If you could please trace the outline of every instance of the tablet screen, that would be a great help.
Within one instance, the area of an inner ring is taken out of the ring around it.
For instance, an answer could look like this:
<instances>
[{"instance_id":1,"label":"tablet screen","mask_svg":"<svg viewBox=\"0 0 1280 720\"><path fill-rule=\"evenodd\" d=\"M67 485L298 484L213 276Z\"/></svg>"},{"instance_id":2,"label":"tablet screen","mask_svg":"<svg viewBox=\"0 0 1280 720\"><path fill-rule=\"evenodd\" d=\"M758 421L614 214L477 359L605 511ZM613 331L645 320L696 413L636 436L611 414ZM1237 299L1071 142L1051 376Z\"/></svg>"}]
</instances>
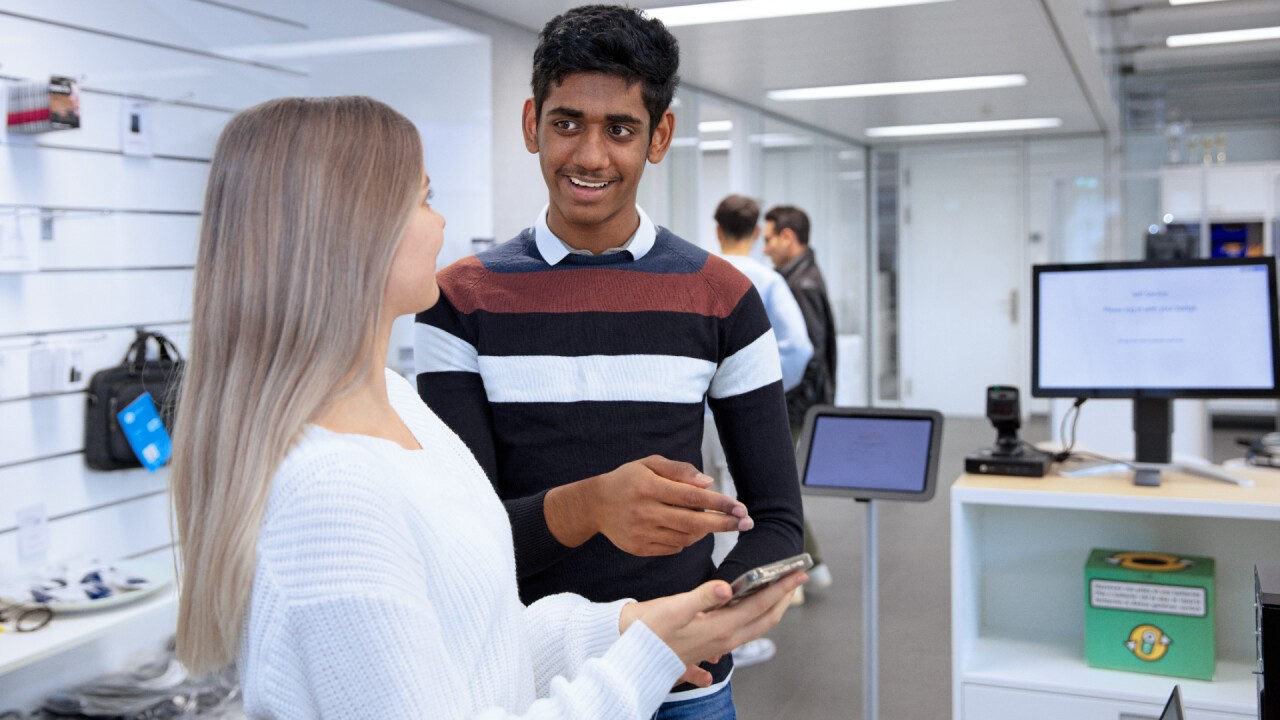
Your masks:
<instances>
[{"instance_id":1,"label":"tablet screen","mask_svg":"<svg viewBox=\"0 0 1280 720\"><path fill-rule=\"evenodd\" d=\"M930 457L933 423L931 419L821 415L816 418L803 480L804 485L816 488L887 491L909 493L923 493L926 489Z\"/></svg>"}]
</instances>

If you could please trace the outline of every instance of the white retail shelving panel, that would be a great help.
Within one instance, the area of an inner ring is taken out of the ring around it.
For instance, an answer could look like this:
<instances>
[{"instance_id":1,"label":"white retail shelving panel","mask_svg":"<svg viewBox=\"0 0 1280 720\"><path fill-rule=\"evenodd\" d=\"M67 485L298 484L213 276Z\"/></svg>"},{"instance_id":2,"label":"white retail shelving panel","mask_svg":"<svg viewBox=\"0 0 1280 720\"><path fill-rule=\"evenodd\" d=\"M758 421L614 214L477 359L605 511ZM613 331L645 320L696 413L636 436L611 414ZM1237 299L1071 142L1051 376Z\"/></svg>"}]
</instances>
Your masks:
<instances>
[{"instance_id":1,"label":"white retail shelving panel","mask_svg":"<svg viewBox=\"0 0 1280 720\"><path fill-rule=\"evenodd\" d=\"M1127 476L1066 479L1053 476L1041 479L964 476L952 489L952 608L953 710L955 718L1072 717L1121 718L1123 713L1156 714L1175 683L1182 685L1191 718L1249 718L1256 701L1253 668L1252 566L1280 556L1280 473L1250 470L1258 486L1246 488L1180 475L1167 476L1161 488L1137 488ZM1216 558L1217 672L1212 682L1088 668L1084 658L1084 565L1091 548L1176 552ZM1015 713L1016 700L1038 711Z\"/></svg>"},{"instance_id":2,"label":"white retail shelving panel","mask_svg":"<svg viewBox=\"0 0 1280 720\"><path fill-rule=\"evenodd\" d=\"M0 13L0 36L5 37L3 75L12 78L43 78L53 75L67 75L80 79L84 89L235 110L278 96L300 94L307 86L307 74L295 68L254 63L208 54L200 47L183 48L172 42L162 45L140 42L127 35L105 34L83 26L72 27ZM186 0L161 4L175 8L214 7ZM227 15L240 17L242 13L227 11Z\"/></svg>"},{"instance_id":3,"label":"white retail shelving panel","mask_svg":"<svg viewBox=\"0 0 1280 720\"><path fill-rule=\"evenodd\" d=\"M52 518L68 516L89 508L100 508L166 491L168 482L167 468L151 473L141 468L113 472L106 483L101 474L88 468L79 455L69 455L50 459L41 463L29 463L0 469L0 491L11 507L25 507L43 502L47 515ZM15 520L11 515L0 516L0 533L15 529Z\"/></svg>"},{"instance_id":4,"label":"white retail shelving panel","mask_svg":"<svg viewBox=\"0 0 1280 720\"><path fill-rule=\"evenodd\" d=\"M149 102L148 107L152 154L161 158L180 158L207 161L211 158L220 131L233 114L226 110L210 109L164 102ZM135 101L124 96L84 90L81 94L81 115L85 120L80 128L43 134L34 137L34 144L40 147L79 149L118 153L122 152L122 107ZM138 157L128 160L136 165L150 162L148 158Z\"/></svg>"},{"instance_id":5,"label":"white retail shelving panel","mask_svg":"<svg viewBox=\"0 0 1280 720\"><path fill-rule=\"evenodd\" d=\"M112 328L184 321L190 318L193 275L192 270L123 270L109 273L81 271L9 275L0 275L0 338L22 334L74 331L88 331L94 328Z\"/></svg>"},{"instance_id":6,"label":"white retail shelving panel","mask_svg":"<svg viewBox=\"0 0 1280 720\"><path fill-rule=\"evenodd\" d=\"M106 270L147 267L194 267L200 228L200 215L165 215L88 211L51 212L52 239L37 242L37 263L41 271L60 270ZM39 234L39 211L30 210L22 217L31 225L24 232ZM5 221L5 213L0 209L0 222Z\"/></svg>"},{"instance_id":7,"label":"white retail shelving panel","mask_svg":"<svg viewBox=\"0 0 1280 720\"><path fill-rule=\"evenodd\" d=\"M101 508L80 510L76 513L49 521L50 546L47 557L61 563L94 560L108 561L131 556L168 546L173 542L169 521L169 496L165 489ZM11 559L18 557L17 532L0 533L0 558L7 558L0 570L12 572L37 569L24 568Z\"/></svg>"},{"instance_id":8,"label":"white retail shelving panel","mask_svg":"<svg viewBox=\"0 0 1280 720\"><path fill-rule=\"evenodd\" d=\"M14 205L29 208L79 208L199 213L209 168L206 163L156 158L142 159L110 154L74 150L9 144L0 146L0 166L10 171L0 176L0 205Z\"/></svg>"}]
</instances>

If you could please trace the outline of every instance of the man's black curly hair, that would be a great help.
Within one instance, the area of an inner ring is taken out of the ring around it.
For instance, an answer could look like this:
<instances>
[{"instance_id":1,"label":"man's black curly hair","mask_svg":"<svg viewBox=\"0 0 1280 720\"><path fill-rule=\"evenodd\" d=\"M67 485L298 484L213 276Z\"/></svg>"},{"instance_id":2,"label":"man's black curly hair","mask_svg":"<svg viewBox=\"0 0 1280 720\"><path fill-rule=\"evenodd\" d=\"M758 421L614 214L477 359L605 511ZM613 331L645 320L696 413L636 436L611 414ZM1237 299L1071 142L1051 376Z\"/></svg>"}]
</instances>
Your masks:
<instances>
[{"instance_id":1,"label":"man's black curly hair","mask_svg":"<svg viewBox=\"0 0 1280 720\"><path fill-rule=\"evenodd\" d=\"M543 105L553 86L562 83L567 76L578 73L601 73L625 80L630 85L640 81L645 105L650 117L650 136L671 102L678 84L679 48L676 40L660 20L644 16L640 10L628 6L596 4L574 8L554 18L546 24L540 34L538 46L534 53L532 83L536 117L540 118Z\"/></svg>"}]
</instances>

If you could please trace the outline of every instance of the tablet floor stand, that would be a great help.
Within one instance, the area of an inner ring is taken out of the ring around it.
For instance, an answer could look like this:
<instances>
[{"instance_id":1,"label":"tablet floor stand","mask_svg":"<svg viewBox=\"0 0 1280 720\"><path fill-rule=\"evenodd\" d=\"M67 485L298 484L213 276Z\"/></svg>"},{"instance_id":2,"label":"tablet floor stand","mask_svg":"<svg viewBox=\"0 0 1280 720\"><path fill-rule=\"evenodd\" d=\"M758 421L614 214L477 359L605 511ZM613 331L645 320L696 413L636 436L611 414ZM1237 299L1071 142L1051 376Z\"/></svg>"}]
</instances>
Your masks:
<instances>
[{"instance_id":1,"label":"tablet floor stand","mask_svg":"<svg viewBox=\"0 0 1280 720\"><path fill-rule=\"evenodd\" d=\"M866 508L863 553L863 720L878 720L878 676L879 622L878 581L878 504L880 500L927 502L935 494L943 418L937 411L877 408L845 408L822 405L809 408L797 447L797 461L802 490L807 494L850 497Z\"/></svg>"}]
</instances>

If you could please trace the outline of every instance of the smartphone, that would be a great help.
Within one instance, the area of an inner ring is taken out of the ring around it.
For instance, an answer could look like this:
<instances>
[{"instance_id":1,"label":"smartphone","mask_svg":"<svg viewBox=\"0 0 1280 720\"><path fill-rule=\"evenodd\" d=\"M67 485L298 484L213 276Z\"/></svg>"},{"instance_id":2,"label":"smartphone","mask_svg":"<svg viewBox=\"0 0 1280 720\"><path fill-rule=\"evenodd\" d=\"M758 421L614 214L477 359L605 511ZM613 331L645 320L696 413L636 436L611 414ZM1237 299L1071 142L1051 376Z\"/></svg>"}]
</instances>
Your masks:
<instances>
[{"instance_id":1,"label":"smartphone","mask_svg":"<svg viewBox=\"0 0 1280 720\"><path fill-rule=\"evenodd\" d=\"M755 568L744 573L731 583L733 595L726 605L732 605L795 572L806 570L813 566L813 560L807 552L789 558Z\"/></svg>"}]
</instances>

